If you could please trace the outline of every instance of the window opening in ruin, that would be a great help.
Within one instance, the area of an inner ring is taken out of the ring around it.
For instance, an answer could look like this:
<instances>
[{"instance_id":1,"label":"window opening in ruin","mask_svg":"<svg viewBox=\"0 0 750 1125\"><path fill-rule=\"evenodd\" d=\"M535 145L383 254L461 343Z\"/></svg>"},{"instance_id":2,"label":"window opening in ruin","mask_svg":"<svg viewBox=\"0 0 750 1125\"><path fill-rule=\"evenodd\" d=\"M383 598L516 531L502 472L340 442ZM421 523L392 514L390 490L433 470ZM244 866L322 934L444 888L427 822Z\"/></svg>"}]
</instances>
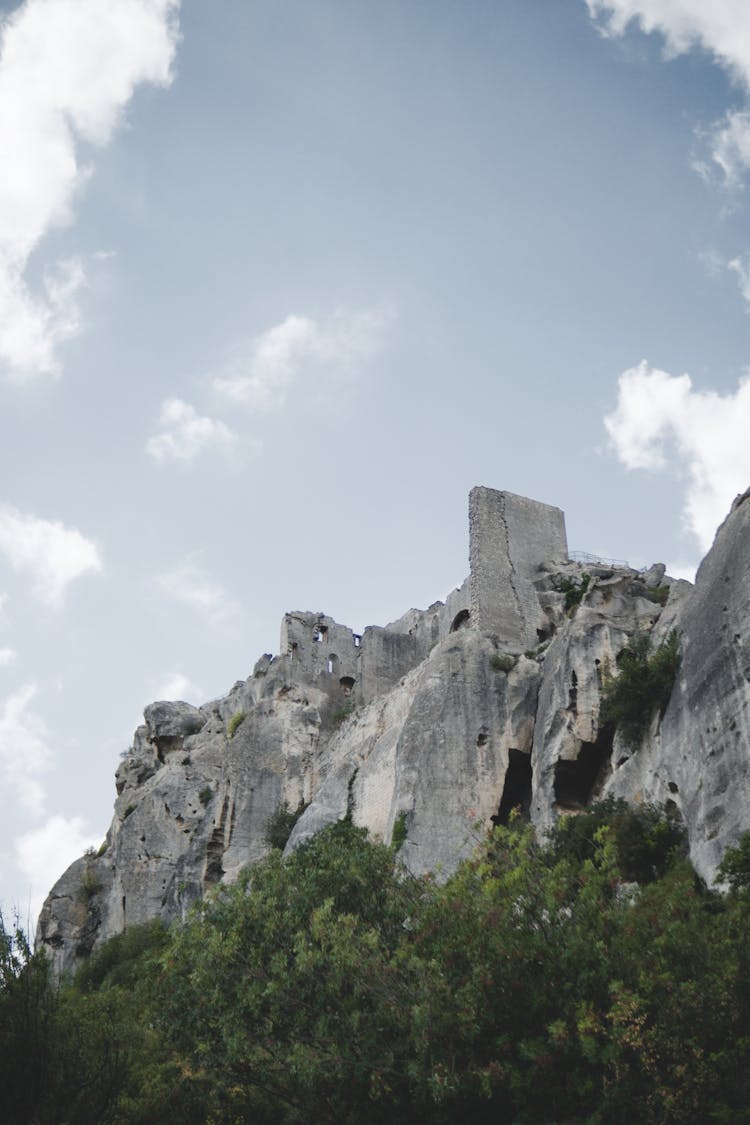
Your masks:
<instances>
[{"instance_id":1,"label":"window opening in ruin","mask_svg":"<svg viewBox=\"0 0 750 1125\"><path fill-rule=\"evenodd\" d=\"M611 770L610 762L613 742L613 729L605 727L599 734L595 742L582 742L577 759L572 761L560 760L555 764L554 789L555 800L558 810L570 812L583 810L593 797L597 796Z\"/></svg>"},{"instance_id":2,"label":"window opening in ruin","mask_svg":"<svg viewBox=\"0 0 750 1125\"><path fill-rule=\"evenodd\" d=\"M361 635L353 634L353 639L354 647L359 648L361 645Z\"/></svg>"},{"instance_id":3,"label":"window opening in ruin","mask_svg":"<svg viewBox=\"0 0 750 1125\"><path fill-rule=\"evenodd\" d=\"M290 642L288 649L288 654L294 659L298 658L298 642Z\"/></svg>"},{"instance_id":4,"label":"window opening in ruin","mask_svg":"<svg viewBox=\"0 0 750 1125\"><path fill-rule=\"evenodd\" d=\"M327 669L329 674L334 674L338 671L339 661L339 657L335 654L330 654L327 661Z\"/></svg>"},{"instance_id":5,"label":"window opening in ruin","mask_svg":"<svg viewBox=\"0 0 750 1125\"><path fill-rule=\"evenodd\" d=\"M328 630L327 626L323 625L319 625L314 628L313 635L313 643L322 643L326 638Z\"/></svg>"},{"instance_id":6,"label":"window opening in ruin","mask_svg":"<svg viewBox=\"0 0 750 1125\"><path fill-rule=\"evenodd\" d=\"M354 678L347 676L342 676L339 682L344 695L349 696L354 688L355 682Z\"/></svg>"},{"instance_id":7,"label":"window opening in ruin","mask_svg":"<svg viewBox=\"0 0 750 1125\"><path fill-rule=\"evenodd\" d=\"M468 609L462 609L455 617L452 623L449 631L452 633L468 625L470 618L470 613Z\"/></svg>"},{"instance_id":8,"label":"window opening in ruin","mask_svg":"<svg viewBox=\"0 0 750 1125\"><path fill-rule=\"evenodd\" d=\"M513 809L519 809L521 815L525 820L530 818L532 787L532 770L530 754L511 748L509 752L508 766L506 770L502 797L497 814L491 818L492 822L497 825L507 825Z\"/></svg>"}]
</instances>

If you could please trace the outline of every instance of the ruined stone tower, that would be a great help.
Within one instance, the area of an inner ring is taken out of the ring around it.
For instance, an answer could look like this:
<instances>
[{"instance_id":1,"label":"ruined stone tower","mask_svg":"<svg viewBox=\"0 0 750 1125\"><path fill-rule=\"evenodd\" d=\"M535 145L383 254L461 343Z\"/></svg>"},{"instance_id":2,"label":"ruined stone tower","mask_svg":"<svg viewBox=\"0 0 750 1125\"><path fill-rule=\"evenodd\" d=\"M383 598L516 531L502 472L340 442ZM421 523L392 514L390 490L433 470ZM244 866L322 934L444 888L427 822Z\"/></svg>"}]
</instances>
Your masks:
<instances>
[{"instance_id":1,"label":"ruined stone tower","mask_svg":"<svg viewBox=\"0 0 750 1125\"><path fill-rule=\"evenodd\" d=\"M537 644L540 611L538 598L532 582L542 564L568 562L568 556L564 513L558 508L508 492L475 486L469 496L470 574L469 583L471 623L476 629L498 635L509 647L522 651Z\"/></svg>"}]
</instances>

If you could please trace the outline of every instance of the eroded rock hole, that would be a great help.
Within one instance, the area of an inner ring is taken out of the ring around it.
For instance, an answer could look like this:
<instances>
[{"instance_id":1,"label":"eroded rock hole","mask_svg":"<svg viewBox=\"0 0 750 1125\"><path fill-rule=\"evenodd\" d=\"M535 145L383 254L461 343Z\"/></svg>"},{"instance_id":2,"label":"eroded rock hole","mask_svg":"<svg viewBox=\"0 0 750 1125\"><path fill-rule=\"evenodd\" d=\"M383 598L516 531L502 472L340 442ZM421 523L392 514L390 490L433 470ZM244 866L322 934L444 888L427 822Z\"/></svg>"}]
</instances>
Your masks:
<instances>
[{"instance_id":1,"label":"eroded rock hole","mask_svg":"<svg viewBox=\"0 0 750 1125\"><path fill-rule=\"evenodd\" d=\"M578 680L576 672L572 670L571 677L571 686L569 690L569 697L568 706L569 710L575 712L577 708Z\"/></svg>"},{"instance_id":2,"label":"eroded rock hole","mask_svg":"<svg viewBox=\"0 0 750 1125\"><path fill-rule=\"evenodd\" d=\"M516 808L520 809L520 814L527 820L530 815L532 788L532 771L530 755L515 749L510 749L501 802L497 814L491 818L492 822L497 825L507 825L512 811Z\"/></svg>"},{"instance_id":3,"label":"eroded rock hole","mask_svg":"<svg viewBox=\"0 0 750 1125\"><path fill-rule=\"evenodd\" d=\"M604 728L594 743L583 742L577 758L573 761L559 760L555 766L554 791L556 804L559 809L569 811L579 811L587 806L591 799L601 787L609 771L613 739L613 730Z\"/></svg>"},{"instance_id":4,"label":"eroded rock hole","mask_svg":"<svg viewBox=\"0 0 750 1125\"><path fill-rule=\"evenodd\" d=\"M455 632L468 625L470 618L470 612L466 609L462 609L455 617L450 628L450 633Z\"/></svg>"}]
</instances>

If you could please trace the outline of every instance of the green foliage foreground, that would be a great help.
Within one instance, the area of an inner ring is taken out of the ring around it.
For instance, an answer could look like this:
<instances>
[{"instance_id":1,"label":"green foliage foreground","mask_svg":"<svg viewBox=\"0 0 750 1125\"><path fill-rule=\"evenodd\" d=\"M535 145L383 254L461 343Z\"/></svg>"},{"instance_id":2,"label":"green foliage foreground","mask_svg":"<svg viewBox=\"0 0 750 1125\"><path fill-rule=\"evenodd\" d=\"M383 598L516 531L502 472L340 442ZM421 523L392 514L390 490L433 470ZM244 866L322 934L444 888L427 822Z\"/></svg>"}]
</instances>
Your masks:
<instances>
[{"instance_id":1,"label":"green foliage foreground","mask_svg":"<svg viewBox=\"0 0 750 1125\"><path fill-rule=\"evenodd\" d=\"M94 954L75 980L56 990L43 957L30 955L18 935L4 933L0 986L0 1103L6 1123L369 1122L735 1122L750 1121L750 958L748 952L747 846L728 867L732 890L725 897L705 889L685 860L680 830L651 811L610 802L565 823L543 844L519 820L495 832L444 886L406 876L391 848L371 843L347 821L330 827L285 860L276 852L168 932L157 925L129 930Z\"/></svg>"}]
</instances>

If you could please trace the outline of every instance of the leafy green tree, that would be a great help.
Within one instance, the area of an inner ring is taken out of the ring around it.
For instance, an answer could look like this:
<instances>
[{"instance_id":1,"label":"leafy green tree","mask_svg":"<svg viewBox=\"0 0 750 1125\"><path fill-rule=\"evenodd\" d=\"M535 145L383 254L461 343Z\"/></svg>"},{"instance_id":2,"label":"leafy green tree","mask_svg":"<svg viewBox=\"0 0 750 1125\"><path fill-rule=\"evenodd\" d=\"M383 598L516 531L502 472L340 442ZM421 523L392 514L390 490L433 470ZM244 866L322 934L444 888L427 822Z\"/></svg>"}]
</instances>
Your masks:
<instances>
[{"instance_id":1,"label":"leafy green tree","mask_svg":"<svg viewBox=\"0 0 750 1125\"><path fill-rule=\"evenodd\" d=\"M247 872L234 887L221 891L177 934L164 962L164 1028L187 1072L208 1079L212 1111L217 1120L322 1121L393 1120L408 1091L408 1013L419 981L402 946L407 920L418 898L418 886L400 870L390 849L369 843L364 832L343 821L325 830L284 861L277 852Z\"/></svg>"},{"instance_id":2,"label":"leafy green tree","mask_svg":"<svg viewBox=\"0 0 750 1125\"><path fill-rule=\"evenodd\" d=\"M651 804L629 805L623 800L611 797L591 805L582 813L564 818L558 823L550 840L550 854L556 860L567 858L579 864L593 857L597 848L597 833L605 825L612 829L618 872L624 880L645 884L663 876L675 860L687 854L687 838L684 826L676 814L666 814Z\"/></svg>"}]
</instances>

